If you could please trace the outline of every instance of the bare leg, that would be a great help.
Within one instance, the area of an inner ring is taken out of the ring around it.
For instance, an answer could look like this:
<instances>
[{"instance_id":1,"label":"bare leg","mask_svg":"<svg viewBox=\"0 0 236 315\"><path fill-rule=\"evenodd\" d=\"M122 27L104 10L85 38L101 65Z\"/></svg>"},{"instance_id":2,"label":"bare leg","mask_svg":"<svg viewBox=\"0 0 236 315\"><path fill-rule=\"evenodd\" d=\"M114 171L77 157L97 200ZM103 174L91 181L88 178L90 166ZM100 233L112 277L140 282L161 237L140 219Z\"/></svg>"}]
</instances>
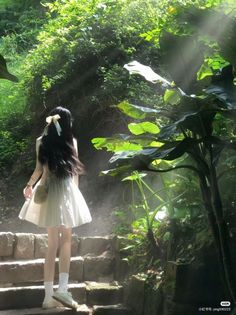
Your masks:
<instances>
[{"instance_id":1,"label":"bare leg","mask_svg":"<svg viewBox=\"0 0 236 315\"><path fill-rule=\"evenodd\" d=\"M48 247L45 258L44 271L44 279L45 295L42 308L50 308L58 306L58 303L54 300L52 299L53 293L54 295L53 284L55 272L55 261L58 247L59 229L57 228L48 228Z\"/></svg>"},{"instance_id":2,"label":"bare leg","mask_svg":"<svg viewBox=\"0 0 236 315\"><path fill-rule=\"evenodd\" d=\"M70 267L71 249L71 239L72 229L70 228L61 227L60 230L60 245L59 266L59 286L57 291L53 295L56 300L60 302L64 305L71 308L76 309L78 308L78 304L73 298L70 292L68 292L68 287L69 271Z\"/></svg>"},{"instance_id":3,"label":"bare leg","mask_svg":"<svg viewBox=\"0 0 236 315\"><path fill-rule=\"evenodd\" d=\"M60 246L59 265L59 272L62 273L69 273L70 266L71 250L71 238L72 230L71 228L67 228L61 227L60 230L61 235L60 240Z\"/></svg>"},{"instance_id":4,"label":"bare leg","mask_svg":"<svg viewBox=\"0 0 236 315\"><path fill-rule=\"evenodd\" d=\"M55 261L58 247L59 233L59 228L48 228L48 247L45 258L44 271L44 281L47 282L52 282L54 281L55 269Z\"/></svg>"},{"instance_id":5,"label":"bare leg","mask_svg":"<svg viewBox=\"0 0 236 315\"><path fill-rule=\"evenodd\" d=\"M68 287L69 275L70 264L71 252L71 228L67 228L61 227L60 230L61 235L60 236L60 245L59 266L59 286L58 291L61 292L67 292Z\"/></svg>"}]
</instances>

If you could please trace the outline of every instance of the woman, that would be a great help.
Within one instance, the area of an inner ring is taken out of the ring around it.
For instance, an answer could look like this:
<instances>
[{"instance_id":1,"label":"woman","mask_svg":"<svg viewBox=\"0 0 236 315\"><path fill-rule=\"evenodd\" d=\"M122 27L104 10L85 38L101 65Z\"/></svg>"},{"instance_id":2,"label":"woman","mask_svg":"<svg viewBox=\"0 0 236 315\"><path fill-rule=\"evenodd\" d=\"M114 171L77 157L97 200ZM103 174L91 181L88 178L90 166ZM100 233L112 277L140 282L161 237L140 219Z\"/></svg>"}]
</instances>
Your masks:
<instances>
[{"instance_id":1,"label":"woman","mask_svg":"<svg viewBox=\"0 0 236 315\"><path fill-rule=\"evenodd\" d=\"M78 175L84 173L84 165L78 160L77 146L77 142L72 133L72 120L70 111L62 107L57 107L51 111L50 116L46 118L47 125L41 137L36 140L36 152L37 158L36 167L29 181L24 189L23 193L26 200L20 212L19 217L35 224L41 227L46 227L48 234L48 248L46 253L44 269L44 274L45 296L42 307L46 309L59 306L58 301L67 307L77 308L78 304L67 290L69 274L71 251L71 240L72 228L91 221L91 216L86 203L78 187ZM59 285L58 290L54 293L53 285L55 270L55 261L58 248L59 248ZM33 189L33 187L40 178L40 180Z\"/></svg>"}]
</instances>

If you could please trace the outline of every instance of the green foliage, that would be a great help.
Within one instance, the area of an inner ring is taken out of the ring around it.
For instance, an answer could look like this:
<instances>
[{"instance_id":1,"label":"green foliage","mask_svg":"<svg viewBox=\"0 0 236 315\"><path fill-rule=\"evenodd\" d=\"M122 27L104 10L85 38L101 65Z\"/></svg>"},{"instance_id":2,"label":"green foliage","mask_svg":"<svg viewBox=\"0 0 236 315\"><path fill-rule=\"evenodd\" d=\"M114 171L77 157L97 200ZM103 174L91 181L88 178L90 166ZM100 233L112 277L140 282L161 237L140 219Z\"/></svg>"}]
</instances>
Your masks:
<instances>
[{"instance_id":1,"label":"green foliage","mask_svg":"<svg viewBox=\"0 0 236 315\"><path fill-rule=\"evenodd\" d=\"M26 165L30 166L29 171L32 167L33 161L27 154L23 157L26 151L30 150L31 138L30 134L32 130L30 113L26 111L27 103L27 91L23 83L25 77L24 64L27 53L29 49L33 48L37 41L36 37L40 31L41 27L46 21L46 10L38 1L30 0L25 1L2 1L0 9L0 35L2 36L0 40L0 49L6 60L9 72L15 74L19 80L17 84L4 80L0 80L0 168L2 173L6 174L6 178L13 172L18 174L25 170ZM4 77L16 81L14 77L6 73ZM17 167L15 161L22 161L21 165Z\"/></svg>"},{"instance_id":2,"label":"green foliage","mask_svg":"<svg viewBox=\"0 0 236 315\"><path fill-rule=\"evenodd\" d=\"M10 113L5 114L0 117L0 124L1 128L0 135L0 153L1 151L0 160L0 170L6 172L7 169L11 169L15 164L16 161L20 159L20 157L25 151L29 144L30 140L28 135L30 128L30 120L27 115L23 115L19 113L14 113L10 112ZM25 163L27 163L29 159L28 158L23 160L21 167L24 168ZM25 137L22 136L25 135Z\"/></svg>"},{"instance_id":3,"label":"green foliage","mask_svg":"<svg viewBox=\"0 0 236 315\"><path fill-rule=\"evenodd\" d=\"M229 233L224 216L221 195L219 188L217 173L217 166L219 162L222 151L228 149L236 150L236 144L235 137L232 137L230 133L223 139L213 134L213 128L217 125L213 123L217 114L227 115L235 123L236 89L233 82L233 72L231 66L226 66L216 80L213 79L211 84L199 95L188 95L182 92L180 88L175 88L179 96L178 101L173 103L170 111L162 109L162 115L168 119L168 124L163 126L158 133L155 140L164 142L163 145L157 148L153 148L149 145L143 146L139 151L125 150L120 152L116 152L110 160L111 163L116 163L116 165L129 165L130 169L143 170L151 170L155 172L165 172L181 168L192 170L199 178L201 192L205 210L208 216L209 224L217 248L222 270L222 277L227 287L232 300L236 298L230 265L229 246ZM168 88L170 85L165 79L151 71L147 67L135 62L133 62L125 67L132 73L142 75L148 80L154 83L158 82L165 83ZM186 164L181 163L174 167L162 169L159 162L161 160L177 160L185 155L190 158L190 163ZM163 99L163 105L168 105L169 99L165 93ZM139 139L132 139L136 144L140 144ZM148 219L147 224L149 231L151 225ZM144 206L146 210L146 203L144 200ZM177 138L180 134L182 138Z\"/></svg>"},{"instance_id":4,"label":"green foliage","mask_svg":"<svg viewBox=\"0 0 236 315\"><path fill-rule=\"evenodd\" d=\"M63 1L56 1L48 5L50 12L50 19L38 36L39 45L27 57L24 70L27 74L26 85L30 98L35 99L39 107L55 89L60 93L64 88L66 94L69 90L63 86L65 82L68 88L68 82L74 81L72 85L79 85L79 90L86 85L84 92L91 103L98 104L103 99L107 99L109 103L120 100L122 95L127 92L130 96L136 94L140 85L152 95L146 84L134 82L133 87L136 83L135 93L126 87L122 75L127 80L127 76L122 68L125 61L133 55L147 56L151 50L148 46L145 55L142 49L147 45L139 36L140 32L146 28L151 28L156 23L155 18L154 4L150 1L149 10L144 14L140 7L140 1L109 1L102 3L98 1L70 1L65 4ZM91 97L86 94L91 94L91 88L101 86L101 92ZM87 92L88 79L90 88ZM145 98L141 92L140 97Z\"/></svg>"},{"instance_id":5,"label":"green foliage","mask_svg":"<svg viewBox=\"0 0 236 315\"><path fill-rule=\"evenodd\" d=\"M31 49L36 42L36 37L44 23L46 22L46 12L45 7L40 4L46 3L44 1L40 2L32 0L28 0L26 1L4 1L4 3L1 3L0 12L0 35L4 36L0 41L7 41L9 45L15 47L17 53L22 53L26 50Z\"/></svg>"},{"instance_id":6,"label":"green foliage","mask_svg":"<svg viewBox=\"0 0 236 315\"><path fill-rule=\"evenodd\" d=\"M166 204L163 199L162 195L165 194L165 190L161 187L155 192L144 178L147 174L135 172L121 180L125 181L129 181L131 185L132 203L126 211L116 211L115 214L120 223L116 229L116 231L124 235L126 240L123 245L122 252L125 258L132 267L137 271L142 271L155 265L156 267L160 264L155 259L155 254L153 251L159 250L157 247L153 248L150 239L146 236L151 232L153 233L157 230L161 223L157 216L158 212L163 213L163 219L167 214L163 209Z\"/></svg>"},{"instance_id":7,"label":"green foliage","mask_svg":"<svg viewBox=\"0 0 236 315\"><path fill-rule=\"evenodd\" d=\"M146 143L144 144L138 135L122 135L123 139L129 139L130 143L142 145L140 150L129 150L125 149L120 152L115 151L109 163L113 164L112 174L119 174L121 170L129 171L136 170L140 171L167 172L171 170L184 169L193 171L198 177L204 212L207 216L210 229L216 246L222 273L222 278L233 301L236 301L236 290L234 285L229 246L229 232L225 218L218 176L221 165L221 154L227 149L235 151L236 147L235 137L229 130L225 130L223 138L215 129L220 121L219 117L225 117L235 124L236 89L234 83L234 73L233 69L235 65L234 46L235 41L233 29L236 24L236 19L225 15L218 11L209 11L205 6L204 10L197 8L176 13L175 22L170 26L177 25L175 29L166 29L162 33L159 41L164 63L168 72L174 83L153 71L150 67L145 66L135 61L124 66L132 74L138 74L142 76L148 81L161 84L164 91L162 102L158 104L158 112L149 108L123 103L116 107L136 119L142 120L146 119L147 113L151 113L155 124L161 115L159 132L154 136L146 133ZM209 12L210 26L205 30L204 35L198 33L199 21L204 22ZM225 20L225 26L222 32L216 32L211 28L221 21L223 16ZM196 242L201 244L205 240L206 231L198 231ZM166 168L159 162L164 161L175 161L175 165ZM152 223L146 214L146 226L149 231ZM184 30L179 22L188 19L188 24ZM155 148L150 144L154 141L164 144ZM210 76L211 80L203 83L200 81ZM143 204L147 214L147 206L145 198ZM197 20L189 19L191 13ZM106 139L100 140L104 143L106 148ZM187 158L187 164L182 161ZM204 59L208 63L203 65ZM109 137L110 144L113 139ZM165 234L167 239L171 236ZM114 142L118 140L116 135ZM191 243L188 248L192 247ZM140 120L136 124L140 124Z\"/></svg>"},{"instance_id":8,"label":"green foliage","mask_svg":"<svg viewBox=\"0 0 236 315\"><path fill-rule=\"evenodd\" d=\"M15 138L13 134L10 132L5 131L1 131L0 134L0 149L1 153L0 162L0 169L2 170L8 167L15 161L17 156L27 148L28 143L27 139L22 139L18 142Z\"/></svg>"},{"instance_id":9,"label":"green foliage","mask_svg":"<svg viewBox=\"0 0 236 315\"><path fill-rule=\"evenodd\" d=\"M222 140L212 136L214 119L217 113L221 113L234 120L234 115L229 113L234 113L235 99L235 88L233 82L227 79L227 84L222 85L220 80L226 80L223 73L216 83L212 84L206 89L207 95L198 96L192 95L180 95L177 88L179 100L179 104L175 104L173 108L169 110L163 108L158 111L150 108L133 105L126 103L120 104L116 107L129 114L135 112L136 117L142 118L146 117L146 113L157 114L158 112L162 115L169 118L170 123L160 129L156 126L158 131L156 137L146 135L145 145L140 138L122 135L122 138L129 139L131 144L141 145L140 150L123 149L121 153L117 150L113 151L117 153L109 160L113 163L123 159L127 161L139 156L140 167L148 167L155 168L155 162L157 159L174 160L182 156L187 153L191 156L202 154L200 150L198 153L198 146L204 146L203 151L207 149L211 143L213 145L214 157L214 162L216 163L222 150L227 147L234 149L234 138L230 138ZM158 143L164 142L164 144L154 149L152 144L155 140ZM100 148L105 147L106 139L100 139ZM147 121L130 126L137 126L149 124ZM163 99L164 103L169 103L169 98L167 98L165 93ZM206 168L202 162L201 167L202 172L206 171ZM145 71L138 72L146 76L145 68L140 68ZM113 138L109 138L110 145ZM180 135L184 138L175 138ZM134 67L132 63L132 72ZM149 139L149 145L147 144ZM138 69L140 70L139 64Z\"/></svg>"}]
</instances>

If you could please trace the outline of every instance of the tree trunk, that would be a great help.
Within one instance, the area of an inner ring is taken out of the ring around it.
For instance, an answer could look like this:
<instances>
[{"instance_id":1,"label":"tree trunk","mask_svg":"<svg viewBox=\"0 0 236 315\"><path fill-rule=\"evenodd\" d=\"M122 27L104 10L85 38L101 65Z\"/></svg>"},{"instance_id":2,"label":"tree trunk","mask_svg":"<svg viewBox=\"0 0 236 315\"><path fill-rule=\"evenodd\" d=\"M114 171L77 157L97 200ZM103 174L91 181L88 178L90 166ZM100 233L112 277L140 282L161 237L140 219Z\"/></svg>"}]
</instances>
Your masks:
<instances>
[{"instance_id":1,"label":"tree trunk","mask_svg":"<svg viewBox=\"0 0 236 315\"><path fill-rule=\"evenodd\" d=\"M211 183L212 193L213 201L212 199L216 221L219 237L221 254L222 256L223 267L224 273L224 277L230 292L230 295L234 303L236 303L236 299L235 280L232 264L231 253L230 254L229 241L230 239L227 225L224 219L222 203L217 180L215 165L211 165Z\"/></svg>"},{"instance_id":2,"label":"tree trunk","mask_svg":"<svg viewBox=\"0 0 236 315\"><path fill-rule=\"evenodd\" d=\"M205 208L207 212L209 222L212 232L219 260L219 265L221 269L222 280L225 285L230 297L234 303L236 302L235 297L235 292L233 272L231 264L230 253L228 243L228 232L227 227L223 219L223 215L221 200L219 193L217 182L211 182L211 187L208 187L206 178L203 174L200 178L200 184L202 196L204 203Z\"/></svg>"}]
</instances>

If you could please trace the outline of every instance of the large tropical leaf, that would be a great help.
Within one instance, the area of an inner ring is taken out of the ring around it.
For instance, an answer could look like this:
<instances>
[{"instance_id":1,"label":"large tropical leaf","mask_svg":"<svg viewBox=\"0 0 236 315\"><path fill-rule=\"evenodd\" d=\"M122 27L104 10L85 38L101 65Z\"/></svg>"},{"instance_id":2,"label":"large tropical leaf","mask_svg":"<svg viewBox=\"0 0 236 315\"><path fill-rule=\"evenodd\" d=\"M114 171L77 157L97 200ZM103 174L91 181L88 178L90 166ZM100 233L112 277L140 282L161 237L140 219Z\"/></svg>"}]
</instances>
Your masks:
<instances>
[{"instance_id":1,"label":"large tropical leaf","mask_svg":"<svg viewBox=\"0 0 236 315\"><path fill-rule=\"evenodd\" d=\"M151 162L152 158L152 153L153 155L156 151L156 148L146 148L148 149L144 149L137 151L131 151L133 150L128 151L124 151L120 153L119 152L112 156L112 158L108 161L111 163L117 162L119 160L130 160L135 158L136 157L137 157L146 161L146 162L149 161L148 165Z\"/></svg>"},{"instance_id":2,"label":"large tropical leaf","mask_svg":"<svg viewBox=\"0 0 236 315\"><path fill-rule=\"evenodd\" d=\"M156 73L148 66L146 66L142 64L137 61L132 61L124 66L124 68L128 70L130 73L131 74L138 74L142 76L148 81L152 82L153 83L161 83L167 86L172 87L173 85L167 80Z\"/></svg>"},{"instance_id":3,"label":"large tropical leaf","mask_svg":"<svg viewBox=\"0 0 236 315\"><path fill-rule=\"evenodd\" d=\"M142 147L141 145L137 143L133 143L128 140L124 139L126 138L123 134L123 139L121 138L121 134L120 136L117 136L105 138L94 138L92 139L92 143L96 149L104 149L104 148L108 151L117 152L133 150L134 151L138 151L142 149Z\"/></svg>"},{"instance_id":4,"label":"large tropical leaf","mask_svg":"<svg viewBox=\"0 0 236 315\"><path fill-rule=\"evenodd\" d=\"M108 151L114 152L129 151L135 151L140 150L144 147L148 147L155 148L163 146L163 142L157 141L157 137L151 134L144 134L136 136L134 135L121 134L117 134L112 137L103 138L101 137L97 138L93 138L91 142L97 150L104 149Z\"/></svg>"},{"instance_id":5,"label":"large tropical leaf","mask_svg":"<svg viewBox=\"0 0 236 315\"><path fill-rule=\"evenodd\" d=\"M137 135L143 134L145 133L158 134L160 130L160 128L155 124L151 122L145 121L146 122L136 123L132 123L128 124L128 128L132 134Z\"/></svg>"},{"instance_id":6,"label":"large tropical leaf","mask_svg":"<svg viewBox=\"0 0 236 315\"><path fill-rule=\"evenodd\" d=\"M128 151L117 153L113 155L109 162L114 163L122 160L126 160L126 163L131 163L132 165L134 159L141 161L145 165L146 169L152 161L159 159L168 160L172 160L176 159L180 157L184 154L192 151L194 148L201 140L195 140L190 138L186 138L181 141L175 141L167 143L158 148L145 148L139 151Z\"/></svg>"},{"instance_id":7,"label":"large tropical leaf","mask_svg":"<svg viewBox=\"0 0 236 315\"><path fill-rule=\"evenodd\" d=\"M210 135L212 132L212 125L214 117L216 112L220 110L214 103L210 97L201 98L194 96L186 96L182 96L181 101L178 105L173 107L171 113L169 113L169 117L172 117L172 123L167 125L162 128L158 136L160 140L172 138L181 133L188 130L193 132L198 135L203 136Z\"/></svg>"},{"instance_id":8,"label":"large tropical leaf","mask_svg":"<svg viewBox=\"0 0 236 315\"><path fill-rule=\"evenodd\" d=\"M179 103L181 99L181 97L183 94L181 95L180 91L176 89L167 89L164 95L164 99L165 103L173 105L175 105Z\"/></svg>"},{"instance_id":9,"label":"large tropical leaf","mask_svg":"<svg viewBox=\"0 0 236 315\"><path fill-rule=\"evenodd\" d=\"M212 84L206 88L206 93L214 95L217 98L225 105L225 109L232 110L232 109L236 109L236 87L234 84L234 79L233 70L231 65L224 67L221 71L221 72L214 76L212 80Z\"/></svg>"},{"instance_id":10,"label":"large tropical leaf","mask_svg":"<svg viewBox=\"0 0 236 315\"><path fill-rule=\"evenodd\" d=\"M142 106L138 106L130 103L126 101L123 101L116 106L119 110L128 116L129 116L136 119L143 119L147 117L148 116L155 116L159 113L161 113L161 110L159 110L152 108Z\"/></svg>"}]
</instances>

